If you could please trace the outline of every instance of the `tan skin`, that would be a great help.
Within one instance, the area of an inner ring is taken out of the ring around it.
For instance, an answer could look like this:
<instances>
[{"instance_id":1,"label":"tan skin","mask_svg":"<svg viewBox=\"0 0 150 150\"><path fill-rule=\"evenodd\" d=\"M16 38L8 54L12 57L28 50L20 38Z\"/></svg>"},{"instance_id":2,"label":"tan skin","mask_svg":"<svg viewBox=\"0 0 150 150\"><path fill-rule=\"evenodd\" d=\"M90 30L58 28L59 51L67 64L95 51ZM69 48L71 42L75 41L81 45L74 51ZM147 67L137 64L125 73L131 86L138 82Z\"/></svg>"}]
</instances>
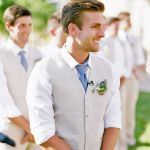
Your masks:
<instances>
[{"instance_id":1,"label":"tan skin","mask_svg":"<svg viewBox=\"0 0 150 150\"><path fill-rule=\"evenodd\" d=\"M84 15L82 19L83 20L82 29L80 30L78 26L72 23L69 24L68 29L68 36L66 42L66 49L72 56L75 59L81 64L88 58L90 52L97 52L99 49L99 43L100 39L104 36L104 27L105 23L104 18L101 12L90 12L86 11L88 12L84 12ZM104 137L102 143L102 150L113 150L114 147L119 134L119 129L115 128L106 128L104 132ZM49 138L46 142L41 145L47 147L52 147L58 150L71 150L70 146L62 139L59 137L55 135L53 137Z\"/></svg>"}]
</instances>

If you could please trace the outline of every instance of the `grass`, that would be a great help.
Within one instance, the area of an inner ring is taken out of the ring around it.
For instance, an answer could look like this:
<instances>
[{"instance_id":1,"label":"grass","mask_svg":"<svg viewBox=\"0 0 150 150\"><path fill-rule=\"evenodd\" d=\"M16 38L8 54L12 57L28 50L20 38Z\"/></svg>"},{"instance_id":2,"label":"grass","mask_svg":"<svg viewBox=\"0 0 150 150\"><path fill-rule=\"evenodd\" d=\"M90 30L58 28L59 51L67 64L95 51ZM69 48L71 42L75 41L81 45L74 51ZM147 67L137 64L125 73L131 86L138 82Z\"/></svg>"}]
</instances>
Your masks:
<instances>
[{"instance_id":1,"label":"grass","mask_svg":"<svg viewBox=\"0 0 150 150\"><path fill-rule=\"evenodd\" d=\"M146 92L140 92L139 98L137 103L136 112L136 128L135 135L137 142L135 146L129 147L129 150L150 150L150 93Z\"/></svg>"}]
</instances>

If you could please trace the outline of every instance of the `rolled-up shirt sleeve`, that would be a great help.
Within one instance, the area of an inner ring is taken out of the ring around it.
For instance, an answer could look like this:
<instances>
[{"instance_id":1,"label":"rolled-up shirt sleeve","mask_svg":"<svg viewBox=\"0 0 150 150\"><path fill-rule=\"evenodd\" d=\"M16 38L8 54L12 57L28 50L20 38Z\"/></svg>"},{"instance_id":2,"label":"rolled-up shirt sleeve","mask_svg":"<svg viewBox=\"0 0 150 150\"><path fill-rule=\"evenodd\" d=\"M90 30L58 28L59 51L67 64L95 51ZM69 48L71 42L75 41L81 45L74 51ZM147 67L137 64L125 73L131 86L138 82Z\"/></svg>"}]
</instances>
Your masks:
<instances>
[{"instance_id":1,"label":"rolled-up shirt sleeve","mask_svg":"<svg viewBox=\"0 0 150 150\"><path fill-rule=\"evenodd\" d=\"M22 114L20 110L14 102L14 101L10 93L9 92L7 84L7 80L5 75L4 72L2 64L0 62L0 111L2 116L7 117L16 117L21 115Z\"/></svg>"},{"instance_id":2,"label":"rolled-up shirt sleeve","mask_svg":"<svg viewBox=\"0 0 150 150\"><path fill-rule=\"evenodd\" d=\"M119 76L117 75L115 70L114 69L113 67L113 77L112 92L109 99L108 100L108 101L104 117L104 127L107 128L112 127L117 128L121 128L121 103L120 94L119 87L120 83L119 80Z\"/></svg>"},{"instance_id":3,"label":"rolled-up shirt sleeve","mask_svg":"<svg viewBox=\"0 0 150 150\"><path fill-rule=\"evenodd\" d=\"M52 87L52 85L49 78L49 75L46 70L47 65L46 61L41 61L43 62L39 62L35 67L32 72L28 82L27 93L27 102L29 110L29 115L31 131L35 138L35 140L37 144L41 144L45 142L51 137L55 134L55 124L53 106Z\"/></svg>"}]
</instances>

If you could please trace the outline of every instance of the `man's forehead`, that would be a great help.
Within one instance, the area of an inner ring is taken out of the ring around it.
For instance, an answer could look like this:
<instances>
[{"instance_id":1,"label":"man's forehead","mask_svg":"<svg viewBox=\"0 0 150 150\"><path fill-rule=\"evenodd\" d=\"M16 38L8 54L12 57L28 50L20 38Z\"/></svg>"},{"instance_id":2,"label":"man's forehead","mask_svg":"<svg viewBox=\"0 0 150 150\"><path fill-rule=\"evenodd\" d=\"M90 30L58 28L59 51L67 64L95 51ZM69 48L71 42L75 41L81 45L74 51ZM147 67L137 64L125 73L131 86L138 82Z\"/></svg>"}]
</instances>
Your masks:
<instances>
[{"instance_id":1,"label":"man's forehead","mask_svg":"<svg viewBox=\"0 0 150 150\"><path fill-rule=\"evenodd\" d=\"M82 18L85 23L87 22L85 21L91 22L93 24L105 24L106 20L105 22L105 17L104 17L102 12L96 11L97 12L93 11L87 11L89 12L85 12L84 11L83 16Z\"/></svg>"},{"instance_id":2,"label":"man's forehead","mask_svg":"<svg viewBox=\"0 0 150 150\"><path fill-rule=\"evenodd\" d=\"M20 23L26 23L24 24L28 23L32 23L32 17L30 16L23 16L21 17L20 17L15 20L15 24Z\"/></svg>"},{"instance_id":3,"label":"man's forehead","mask_svg":"<svg viewBox=\"0 0 150 150\"><path fill-rule=\"evenodd\" d=\"M82 18L89 19L94 19L92 18L96 19L94 18L100 19L104 19L103 13L98 11L85 11L87 12L83 12L82 16L84 17Z\"/></svg>"}]
</instances>

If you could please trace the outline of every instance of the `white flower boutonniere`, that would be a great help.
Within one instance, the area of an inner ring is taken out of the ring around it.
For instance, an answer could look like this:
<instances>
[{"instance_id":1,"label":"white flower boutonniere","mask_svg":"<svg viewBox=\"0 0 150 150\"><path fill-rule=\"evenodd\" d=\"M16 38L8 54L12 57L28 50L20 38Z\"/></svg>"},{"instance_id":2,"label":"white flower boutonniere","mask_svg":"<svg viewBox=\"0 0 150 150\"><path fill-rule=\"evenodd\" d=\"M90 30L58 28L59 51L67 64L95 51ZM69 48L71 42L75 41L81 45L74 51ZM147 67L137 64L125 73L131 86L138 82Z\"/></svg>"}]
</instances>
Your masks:
<instances>
[{"instance_id":1,"label":"white flower boutonniere","mask_svg":"<svg viewBox=\"0 0 150 150\"><path fill-rule=\"evenodd\" d=\"M93 90L93 94L95 91L96 90L100 95L104 95L107 90L107 80L106 79L104 80L99 83L97 83Z\"/></svg>"}]
</instances>

